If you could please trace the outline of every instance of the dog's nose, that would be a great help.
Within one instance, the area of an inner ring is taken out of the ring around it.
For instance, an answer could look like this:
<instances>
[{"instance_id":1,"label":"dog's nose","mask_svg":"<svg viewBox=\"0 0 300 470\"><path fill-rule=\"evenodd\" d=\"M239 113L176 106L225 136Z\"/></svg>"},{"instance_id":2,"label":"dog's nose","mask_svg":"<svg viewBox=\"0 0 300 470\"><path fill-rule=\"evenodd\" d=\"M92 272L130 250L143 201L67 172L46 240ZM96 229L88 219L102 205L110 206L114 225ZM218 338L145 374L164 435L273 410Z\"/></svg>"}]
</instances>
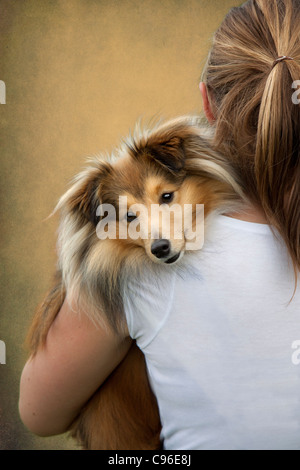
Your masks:
<instances>
[{"instance_id":1,"label":"dog's nose","mask_svg":"<svg viewBox=\"0 0 300 470\"><path fill-rule=\"evenodd\" d=\"M151 250L152 254L156 256L159 259L166 257L170 254L171 248L170 243L168 240L164 239L162 239L155 241L152 245Z\"/></svg>"}]
</instances>

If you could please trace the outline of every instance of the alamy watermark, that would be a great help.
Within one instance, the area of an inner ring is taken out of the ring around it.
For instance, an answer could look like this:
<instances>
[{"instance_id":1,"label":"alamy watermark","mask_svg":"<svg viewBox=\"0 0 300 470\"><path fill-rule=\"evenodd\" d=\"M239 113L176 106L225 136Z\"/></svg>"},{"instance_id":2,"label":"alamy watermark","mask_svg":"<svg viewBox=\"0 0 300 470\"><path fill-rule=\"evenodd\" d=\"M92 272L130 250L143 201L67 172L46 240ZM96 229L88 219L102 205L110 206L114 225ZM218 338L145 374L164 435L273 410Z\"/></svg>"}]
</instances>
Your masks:
<instances>
[{"instance_id":1,"label":"alamy watermark","mask_svg":"<svg viewBox=\"0 0 300 470\"><path fill-rule=\"evenodd\" d=\"M0 104L6 104L6 86L4 81L0 80ZM6 364L6 346L4 341L0 340L0 364Z\"/></svg>"},{"instance_id":2,"label":"alamy watermark","mask_svg":"<svg viewBox=\"0 0 300 470\"><path fill-rule=\"evenodd\" d=\"M136 240L141 239L145 240L162 239L185 240L185 245L187 250L198 250L202 248L204 243L204 204L186 204L182 206L178 204L173 204L169 206L168 204L152 204L148 207L143 204L133 204L128 209L127 196L119 196L118 215L115 207L110 204L101 204L97 209L96 215L101 218L96 228L96 232L99 239L103 240L108 239L127 239Z\"/></svg>"},{"instance_id":3,"label":"alamy watermark","mask_svg":"<svg viewBox=\"0 0 300 470\"><path fill-rule=\"evenodd\" d=\"M293 81L292 88L297 90L292 94L292 100L293 104L298 105L300 104L300 80Z\"/></svg>"},{"instance_id":4,"label":"alamy watermark","mask_svg":"<svg viewBox=\"0 0 300 470\"><path fill-rule=\"evenodd\" d=\"M6 346L4 342L0 340L0 364L6 364Z\"/></svg>"},{"instance_id":5,"label":"alamy watermark","mask_svg":"<svg viewBox=\"0 0 300 470\"><path fill-rule=\"evenodd\" d=\"M295 350L293 354L292 355L292 363L297 366L300 365L300 340L297 340L293 342L291 347L292 347L293 350Z\"/></svg>"},{"instance_id":6,"label":"alamy watermark","mask_svg":"<svg viewBox=\"0 0 300 470\"><path fill-rule=\"evenodd\" d=\"M6 86L4 81L0 80L0 104L6 104Z\"/></svg>"}]
</instances>

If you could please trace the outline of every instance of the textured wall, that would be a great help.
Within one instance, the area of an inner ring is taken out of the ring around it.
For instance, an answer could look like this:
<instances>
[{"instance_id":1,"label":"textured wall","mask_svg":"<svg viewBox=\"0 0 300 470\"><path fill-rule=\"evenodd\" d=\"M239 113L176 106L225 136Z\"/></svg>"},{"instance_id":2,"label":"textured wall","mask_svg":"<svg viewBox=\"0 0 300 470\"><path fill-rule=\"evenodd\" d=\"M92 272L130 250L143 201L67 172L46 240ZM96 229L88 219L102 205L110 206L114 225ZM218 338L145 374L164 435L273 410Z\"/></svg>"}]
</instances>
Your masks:
<instances>
[{"instance_id":1,"label":"textured wall","mask_svg":"<svg viewBox=\"0 0 300 470\"><path fill-rule=\"evenodd\" d=\"M38 438L26 431L19 419L17 410L19 379L26 357L23 341L34 310L48 286L55 268L55 235L57 219L45 220L70 179L82 166L86 156L113 148L141 116L147 120L153 116L170 117L187 113L200 113L201 105L198 84L213 33L229 8L241 2L232 0L0 0L0 78L6 85L6 104L0 104L1 176L1 285L0 338L6 345L6 364L0 364L0 449L72 449L74 444L64 437Z\"/></svg>"}]
</instances>

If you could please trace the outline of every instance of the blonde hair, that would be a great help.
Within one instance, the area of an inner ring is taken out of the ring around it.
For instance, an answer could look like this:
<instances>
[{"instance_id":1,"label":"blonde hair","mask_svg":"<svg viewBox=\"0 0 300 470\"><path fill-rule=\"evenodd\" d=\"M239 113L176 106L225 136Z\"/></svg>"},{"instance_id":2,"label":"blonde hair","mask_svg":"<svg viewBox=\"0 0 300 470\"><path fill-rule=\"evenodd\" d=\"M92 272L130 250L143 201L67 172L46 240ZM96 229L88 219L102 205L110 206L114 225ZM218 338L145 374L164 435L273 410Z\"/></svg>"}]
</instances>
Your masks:
<instances>
[{"instance_id":1,"label":"blonde hair","mask_svg":"<svg viewBox=\"0 0 300 470\"><path fill-rule=\"evenodd\" d=\"M300 104L293 103L293 83L300 78L300 0L249 0L240 7L231 9L215 35L205 71L205 79L209 95L216 118L214 144L230 161L241 178L246 193L252 201L263 209L271 226L277 229L285 242L293 262L296 278L300 265ZM294 59L275 62L277 58L284 55Z\"/></svg>"}]
</instances>

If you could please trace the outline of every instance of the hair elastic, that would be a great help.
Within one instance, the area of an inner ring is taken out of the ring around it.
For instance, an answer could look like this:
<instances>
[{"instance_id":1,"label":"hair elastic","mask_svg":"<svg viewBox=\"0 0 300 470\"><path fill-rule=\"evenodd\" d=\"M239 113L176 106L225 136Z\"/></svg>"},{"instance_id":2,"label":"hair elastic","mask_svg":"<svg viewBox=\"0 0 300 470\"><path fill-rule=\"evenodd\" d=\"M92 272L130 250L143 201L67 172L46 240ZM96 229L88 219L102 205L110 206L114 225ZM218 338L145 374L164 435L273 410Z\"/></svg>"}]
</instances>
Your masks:
<instances>
[{"instance_id":1,"label":"hair elastic","mask_svg":"<svg viewBox=\"0 0 300 470\"><path fill-rule=\"evenodd\" d=\"M294 60L294 58L287 56L284 55L279 57L274 61L273 66L273 68L279 63L285 60Z\"/></svg>"}]
</instances>

